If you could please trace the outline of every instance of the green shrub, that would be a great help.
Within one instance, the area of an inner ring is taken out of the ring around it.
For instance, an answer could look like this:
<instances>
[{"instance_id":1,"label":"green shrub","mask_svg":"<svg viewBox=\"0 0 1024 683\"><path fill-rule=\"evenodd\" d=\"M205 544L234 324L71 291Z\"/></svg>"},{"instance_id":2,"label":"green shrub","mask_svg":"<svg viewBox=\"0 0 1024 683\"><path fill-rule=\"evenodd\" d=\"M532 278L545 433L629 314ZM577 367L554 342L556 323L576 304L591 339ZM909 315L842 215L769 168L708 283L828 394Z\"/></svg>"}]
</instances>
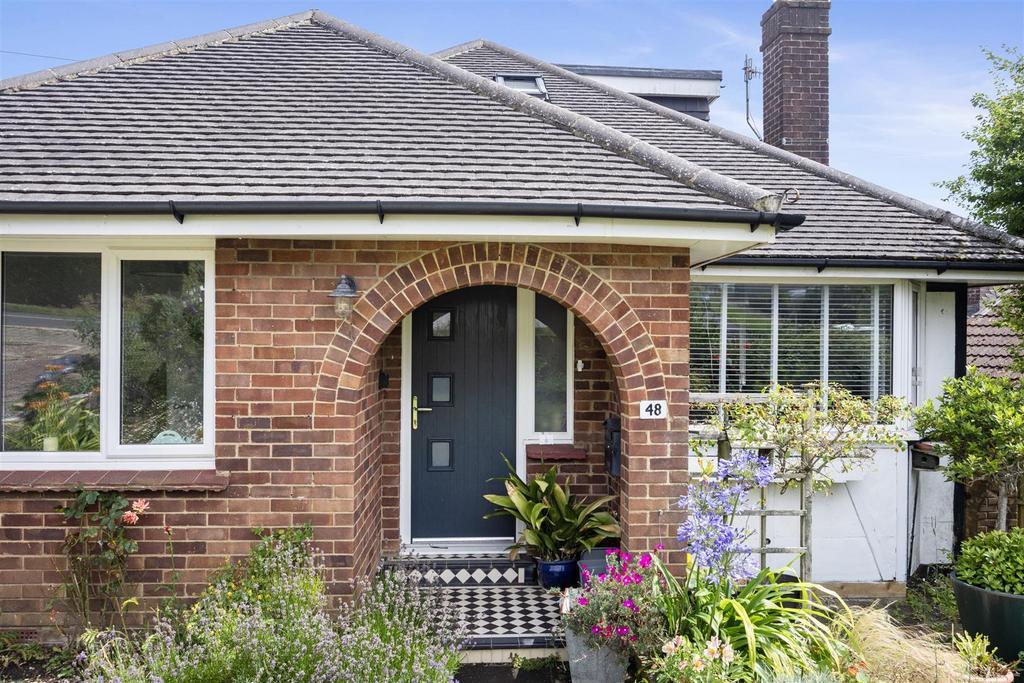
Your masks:
<instances>
[{"instance_id":1,"label":"green shrub","mask_svg":"<svg viewBox=\"0 0 1024 683\"><path fill-rule=\"evenodd\" d=\"M1020 595L1024 595L1024 528L1017 527L1007 532L995 531L980 534L967 540L962 544L961 553L956 562L955 567L957 578L966 583L990 590Z\"/></svg>"},{"instance_id":2,"label":"green shrub","mask_svg":"<svg viewBox=\"0 0 1024 683\"><path fill-rule=\"evenodd\" d=\"M443 591L420 587L407 573L389 572L362 584L362 592L336 621L329 614L323 568L309 548L309 527L266 533L257 530L260 539L244 563L230 565L215 575L209 586L191 607L163 614L150 632L142 634L91 630L83 636L82 679L88 682L153 683L238 683L242 682L333 683L340 681L386 681L390 683L446 683L453 680L466 627L446 605Z\"/></svg>"},{"instance_id":3,"label":"green shrub","mask_svg":"<svg viewBox=\"0 0 1024 683\"><path fill-rule=\"evenodd\" d=\"M557 467L553 466L545 474L537 476L528 483L518 476L514 466L503 456L509 475L503 479L507 495L488 494L483 497L496 506L497 510L484 515L485 519L500 516L511 516L524 524L524 529L518 541L508 548L513 560L520 551L526 550L542 560L555 561L576 559L583 550L590 550L605 540L619 536L621 531L611 514L603 509L614 497L606 496L582 502L557 482Z\"/></svg>"}]
</instances>

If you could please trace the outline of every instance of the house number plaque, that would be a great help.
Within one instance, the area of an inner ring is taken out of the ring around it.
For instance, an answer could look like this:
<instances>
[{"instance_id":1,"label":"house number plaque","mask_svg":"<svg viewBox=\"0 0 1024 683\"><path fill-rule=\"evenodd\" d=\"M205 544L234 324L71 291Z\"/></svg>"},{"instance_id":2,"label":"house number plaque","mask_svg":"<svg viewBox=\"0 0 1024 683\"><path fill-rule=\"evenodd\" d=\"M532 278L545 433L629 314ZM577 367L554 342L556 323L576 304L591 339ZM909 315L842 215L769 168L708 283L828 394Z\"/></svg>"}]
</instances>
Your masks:
<instances>
[{"instance_id":1,"label":"house number plaque","mask_svg":"<svg viewBox=\"0 0 1024 683\"><path fill-rule=\"evenodd\" d=\"M661 400L648 400L640 402L640 419L661 419L668 417L667 405L667 401Z\"/></svg>"}]
</instances>

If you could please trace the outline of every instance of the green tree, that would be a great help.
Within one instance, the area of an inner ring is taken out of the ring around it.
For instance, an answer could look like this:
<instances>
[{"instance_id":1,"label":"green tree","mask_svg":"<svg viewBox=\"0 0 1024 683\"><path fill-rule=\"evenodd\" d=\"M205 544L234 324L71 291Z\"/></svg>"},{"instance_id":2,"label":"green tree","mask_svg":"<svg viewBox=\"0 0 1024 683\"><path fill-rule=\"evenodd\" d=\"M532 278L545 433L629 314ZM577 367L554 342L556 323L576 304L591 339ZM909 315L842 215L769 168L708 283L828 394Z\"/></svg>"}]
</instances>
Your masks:
<instances>
[{"instance_id":1,"label":"green tree","mask_svg":"<svg viewBox=\"0 0 1024 683\"><path fill-rule=\"evenodd\" d=\"M1007 47L1005 56L986 50L994 80L994 94L976 93L972 99L973 106L979 110L976 126L963 136L976 145L971 153L966 175L938 184L949 191L949 196L979 220L1006 230L1013 235L1024 236L1024 56L1015 48Z\"/></svg>"},{"instance_id":2,"label":"green tree","mask_svg":"<svg viewBox=\"0 0 1024 683\"><path fill-rule=\"evenodd\" d=\"M930 400L915 412L916 427L922 438L936 442L936 453L950 456L950 462L945 469L948 479L966 484L978 482L994 483L997 487L997 529L1006 531L1008 500L1017 487L1018 478L1024 475L1024 401L1024 390L1019 383L1007 378L990 377L970 367L966 376L947 379L943 385L943 392L937 403Z\"/></svg>"}]
</instances>

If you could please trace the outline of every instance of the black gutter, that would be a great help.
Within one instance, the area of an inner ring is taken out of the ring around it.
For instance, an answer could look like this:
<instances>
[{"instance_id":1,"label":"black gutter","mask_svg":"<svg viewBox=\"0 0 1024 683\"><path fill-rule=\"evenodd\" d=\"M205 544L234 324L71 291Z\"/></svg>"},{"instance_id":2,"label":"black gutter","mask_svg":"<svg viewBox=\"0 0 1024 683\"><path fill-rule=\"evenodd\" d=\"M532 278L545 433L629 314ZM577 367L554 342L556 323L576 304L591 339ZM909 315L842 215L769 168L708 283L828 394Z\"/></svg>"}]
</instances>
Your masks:
<instances>
[{"instance_id":1,"label":"black gutter","mask_svg":"<svg viewBox=\"0 0 1024 683\"><path fill-rule=\"evenodd\" d=\"M362 201L334 200L260 200L102 201L64 201L56 200L36 201L0 200L0 214L40 214L171 215L180 223L190 214L220 215L241 214L249 215L314 214L357 214L376 215L382 224L386 215L395 214L542 216L560 216L573 217L578 225L583 217L736 223L749 224L753 230L762 225L772 225L776 230L783 231L799 226L806 219L803 214L771 213L740 209L704 209L680 207L611 205L562 202L508 202L405 200Z\"/></svg>"},{"instance_id":2,"label":"black gutter","mask_svg":"<svg viewBox=\"0 0 1024 683\"><path fill-rule=\"evenodd\" d=\"M924 269L935 270L940 274L950 270L964 270L1018 272L1024 271L1024 254L1019 263L1014 263L979 261L963 261L920 259L860 259L826 258L770 257L749 257L743 256L726 258L707 265L722 266L800 267L815 267L820 273L828 268L882 269L901 268Z\"/></svg>"}]
</instances>

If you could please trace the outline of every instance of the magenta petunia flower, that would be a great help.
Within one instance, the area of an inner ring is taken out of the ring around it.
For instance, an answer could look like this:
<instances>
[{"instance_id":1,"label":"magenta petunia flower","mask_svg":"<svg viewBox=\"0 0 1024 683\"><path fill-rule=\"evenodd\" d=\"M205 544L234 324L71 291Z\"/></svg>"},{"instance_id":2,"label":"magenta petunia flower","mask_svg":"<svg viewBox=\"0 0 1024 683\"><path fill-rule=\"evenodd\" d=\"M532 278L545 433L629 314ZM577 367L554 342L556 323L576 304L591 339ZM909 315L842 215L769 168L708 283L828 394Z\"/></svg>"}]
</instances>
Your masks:
<instances>
[{"instance_id":1,"label":"magenta petunia flower","mask_svg":"<svg viewBox=\"0 0 1024 683\"><path fill-rule=\"evenodd\" d=\"M584 596L580 596L577 601L579 605L584 606L588 605L589 604L589 600Z\"/></svg>"}]
</instances>

